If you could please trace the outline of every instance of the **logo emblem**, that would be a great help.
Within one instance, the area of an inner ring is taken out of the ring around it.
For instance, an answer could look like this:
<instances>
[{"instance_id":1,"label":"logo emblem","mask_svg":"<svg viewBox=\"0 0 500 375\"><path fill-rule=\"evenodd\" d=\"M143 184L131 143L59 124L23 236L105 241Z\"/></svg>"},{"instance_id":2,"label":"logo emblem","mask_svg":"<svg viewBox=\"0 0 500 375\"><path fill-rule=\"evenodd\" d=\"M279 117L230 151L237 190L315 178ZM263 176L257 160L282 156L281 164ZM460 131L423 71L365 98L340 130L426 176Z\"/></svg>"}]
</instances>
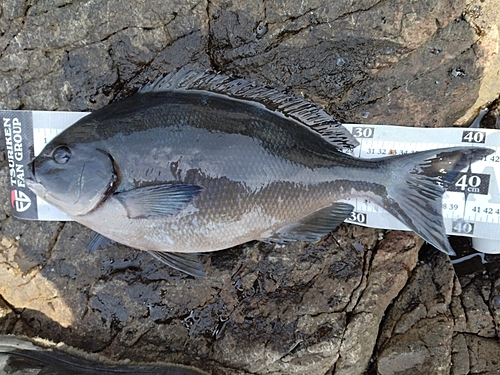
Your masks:
<instances>
[{"instance_id":1,"label":"logo emblem","mask_svg":"<svg viewBox=\"0 0 500 375\"><path fill-rule=\"evenodd\" d=\"M31 200L24 192L16 190L12 190L11 193L11 203L13 208L18 212L23 212L27 210L31 205Z\"/></svg>"}]
</instances>

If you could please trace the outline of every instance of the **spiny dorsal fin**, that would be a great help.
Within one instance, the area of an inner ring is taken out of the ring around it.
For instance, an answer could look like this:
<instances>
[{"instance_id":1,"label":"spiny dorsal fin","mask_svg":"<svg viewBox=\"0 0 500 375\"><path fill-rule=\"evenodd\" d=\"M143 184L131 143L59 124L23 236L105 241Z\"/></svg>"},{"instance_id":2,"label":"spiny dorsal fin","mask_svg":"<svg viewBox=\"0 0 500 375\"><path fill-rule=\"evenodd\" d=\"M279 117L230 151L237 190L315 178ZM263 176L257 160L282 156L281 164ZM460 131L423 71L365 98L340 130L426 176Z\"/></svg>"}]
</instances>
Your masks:
<instances>
[{"instance_id":1,"label":"spiny dorsal fin","mask_svg":"<svg viewBox=\"0 0 500 375\"><path fill-rule=\"evenodd\" d=\"M195 90L207 91L227 96L233 98L261 103L271 111L275 111L308 127L319 134L326 140L338 148L355 148L359 143L346 128L318 105L312 103L303 98L299 98L276 90L256 85L243 79L211 72L202 72L183 70L176 71L161 77L140 89L139 93L170 91L188 91Z\"/></svg>"}]
</instances>

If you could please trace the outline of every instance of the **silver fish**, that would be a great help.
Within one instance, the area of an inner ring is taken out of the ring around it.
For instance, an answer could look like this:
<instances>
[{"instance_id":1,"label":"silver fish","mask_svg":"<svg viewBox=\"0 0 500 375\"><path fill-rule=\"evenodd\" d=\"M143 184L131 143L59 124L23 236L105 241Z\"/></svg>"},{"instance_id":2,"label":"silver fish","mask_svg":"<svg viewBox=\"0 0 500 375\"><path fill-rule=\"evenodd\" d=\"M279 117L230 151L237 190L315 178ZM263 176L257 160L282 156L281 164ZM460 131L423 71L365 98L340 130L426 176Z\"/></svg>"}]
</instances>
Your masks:
<instances>
[{"instance_id":1,"label":"silver fish","mask_svg":"<svg viewBox=\"0 0 500 375\"><path fill-rule=\"evenodd\" d=\"M340 151L358 145L357 141L343 126L320 107L303 99L252 84L245 80L212 73L182 70L168 75L146 86L133 96L111 104L83 118L54 138L32 162L33 175L27 184L36 194L69 215L73 219L99 233L90 246L94 249L110 240L147 251L168 264L192 275L203 275L201 264L193 254L221 250L253 240L281 243L298 240L311 241L321 238L343 222L353 210L353 206L338 200L354 197L366 197L385 209L435 247L448 254L454 254L447 239L441 212L442 194L459 171L494 151L489 149L455 147L376 159L357 159Z\"/></svg>"}]
</instances>

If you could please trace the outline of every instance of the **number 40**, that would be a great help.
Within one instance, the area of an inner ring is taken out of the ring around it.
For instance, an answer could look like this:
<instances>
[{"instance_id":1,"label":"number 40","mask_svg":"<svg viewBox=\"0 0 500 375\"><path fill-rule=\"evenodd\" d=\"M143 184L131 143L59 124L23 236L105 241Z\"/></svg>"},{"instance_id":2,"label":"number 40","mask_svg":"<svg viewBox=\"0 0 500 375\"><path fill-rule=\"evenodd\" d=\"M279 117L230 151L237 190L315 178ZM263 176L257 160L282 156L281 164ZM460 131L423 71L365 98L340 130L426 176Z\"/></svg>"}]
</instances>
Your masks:
<instances>
[{"instance_id":1,"label":"number 40","mask_svg":"<svg viewBox=\"0 0 500 375\"><path fill-rule=\"evenodd\" d=\"M453 222L452 229L453 232L458 233L472 234L474 230L474 224L460 220L461 221L457 221Z\"/></svg>"}]
</instances>

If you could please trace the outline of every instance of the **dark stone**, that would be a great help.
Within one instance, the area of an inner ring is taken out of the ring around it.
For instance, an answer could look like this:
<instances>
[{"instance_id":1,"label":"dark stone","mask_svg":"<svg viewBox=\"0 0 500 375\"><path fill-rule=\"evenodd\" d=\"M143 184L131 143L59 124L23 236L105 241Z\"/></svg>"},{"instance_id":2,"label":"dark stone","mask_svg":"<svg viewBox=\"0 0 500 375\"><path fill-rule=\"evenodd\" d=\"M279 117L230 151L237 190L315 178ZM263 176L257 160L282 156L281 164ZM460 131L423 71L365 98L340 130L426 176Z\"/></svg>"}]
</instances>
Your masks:
<instances>
[{"instance_id":1,"label":"dark stone","mask_svg":"<svg viewBox=\"0 0 500 375\"><path fill-rule=\"evenodd\" d=\"M326 374L363 374L372 362L369 371L384 373L465 373L493 371L500 318L500 280L492 265L484 275L479 271L460 277L462 289L446 256L429 252L417 264L417 253L422 242L415 234L345 225L314 244L267 245L255 242L201 257L208 276L198 280L164 266L145 253L115 244L89 255L85 249L93 234L76 223L22 222L11 217L8 199L8 172L4 155L0 152L0 185L4 197L0 206L0 329L4 332L52 339L112 359L139 362L169 362L193 365L216 374ZM222 1L173 0L161 3L144 0L125 0L115 4L99 0L83 2L5 0L0 7L0 108L91 111L130 94L153 78L179 68L220 71L308 97L346 122L381 123L428 127L453 125L463 114L484 104L476 102L491 71L494 44L487 28L499 18L494 6L493 0L468 5L465 0L412 2L365 0L346 6L343 2L299 1L232 2ZM486 121L496 128L498 111L495 105Z\"/></svg>"}]
</instances>

